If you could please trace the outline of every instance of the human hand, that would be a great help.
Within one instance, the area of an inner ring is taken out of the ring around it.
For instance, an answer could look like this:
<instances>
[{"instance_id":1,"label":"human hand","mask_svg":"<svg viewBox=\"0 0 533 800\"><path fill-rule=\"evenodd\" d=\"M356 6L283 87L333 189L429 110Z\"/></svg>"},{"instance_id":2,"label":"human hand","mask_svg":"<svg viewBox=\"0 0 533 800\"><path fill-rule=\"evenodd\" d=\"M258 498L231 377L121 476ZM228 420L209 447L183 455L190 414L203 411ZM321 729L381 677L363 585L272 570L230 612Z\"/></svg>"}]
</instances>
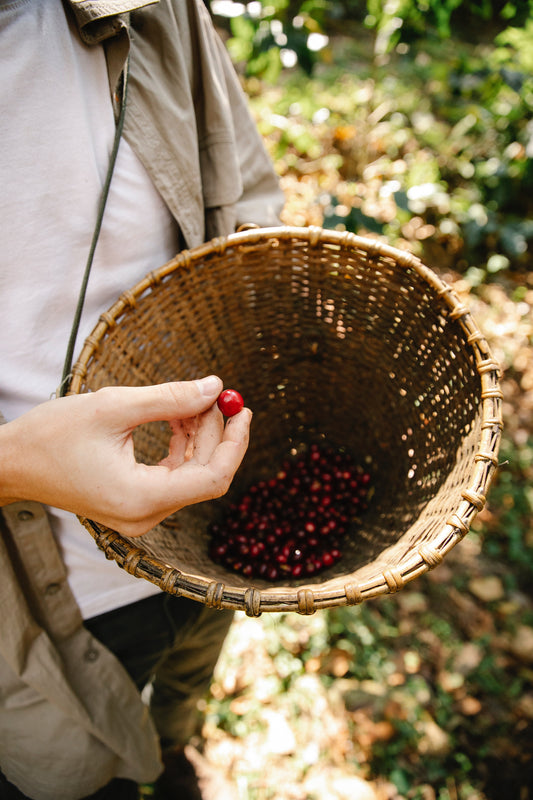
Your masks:
<instances>
[{"instance_id":1,"label":"human hand","mask_svg":"<svg viewBox=\"0 0 533 800\"><path fill-rule=\"evenodd\" d=\"M93 393L68 396L43 403L12 422L0 426L0 505L22 500L32 500L67 510L100 523L129 536L139 536L182 507L224 495L247 449L251 411L245 408L226 423L215 402L222 388L222 381L214 375L197 381L167 383L148 387L108 387ZM132 433L141 423L168 420L172 431L168 456L154 467L139 463L135 460Z\"/></svg>"}]
</instances>

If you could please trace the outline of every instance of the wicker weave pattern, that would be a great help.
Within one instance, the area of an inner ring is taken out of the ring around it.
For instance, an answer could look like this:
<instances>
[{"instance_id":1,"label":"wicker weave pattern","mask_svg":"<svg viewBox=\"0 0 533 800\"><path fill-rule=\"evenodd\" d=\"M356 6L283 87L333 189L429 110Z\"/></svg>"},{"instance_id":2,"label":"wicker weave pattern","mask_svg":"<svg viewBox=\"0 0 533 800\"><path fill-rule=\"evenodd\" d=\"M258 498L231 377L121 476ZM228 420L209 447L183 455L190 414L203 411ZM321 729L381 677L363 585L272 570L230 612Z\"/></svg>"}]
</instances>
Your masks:
<instances>
[{"instance_id":1,"label":"wicker weave pattern","mask_svg":"<svg viewBox=\"0 0 533 800\"><path fill-rule=\"evenodd\" d=\"M408 582L437 565L467 532L476 513L483 508L496 464L502 426L501 394L497 367L484 336L452 290L413 255L355 235L312 228L277 228L244 231L180 254L125 293L101 317L74 367L70 393L93 391L108 384L139 385L196 378L213 372L242 393L254 413L250 448L227 498L186 508L138 540L131 540L86 520L81 520L107 555L132 574L160 585L165 591L194 599L214 607L241 609L250 615L293 610L307 615L325 607L352 604L400 589ZM321 576L282 586L247 580L212 563L207 555L207 524L251 483L273 474L288 451L325 438L330 444L347 446L354 455L370 461L376 493L360 528L355 530L340 562ZM150 424L136 431L137 458L155 464L165 455L169 435L166 424Z\"/></svg>"}]
</instances>

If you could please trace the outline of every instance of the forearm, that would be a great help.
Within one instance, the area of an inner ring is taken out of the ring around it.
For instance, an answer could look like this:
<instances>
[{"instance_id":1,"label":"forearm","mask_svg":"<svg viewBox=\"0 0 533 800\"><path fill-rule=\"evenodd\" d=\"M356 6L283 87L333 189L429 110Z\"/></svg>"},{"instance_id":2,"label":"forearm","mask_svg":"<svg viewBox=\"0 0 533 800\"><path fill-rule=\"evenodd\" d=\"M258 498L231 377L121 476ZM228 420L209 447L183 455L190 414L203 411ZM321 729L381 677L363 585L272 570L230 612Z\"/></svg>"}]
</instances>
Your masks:
<instances>
[{"instance_id":1,"label":"forearm","mask_svg":"<svg viewBox=\"0 0 533 800\"><path fill-rule=\"evenodd\" d=\"M22 465L26 459L30 457L25 451L24 438L21 434L19 422L15 420L14 422L0 424L0 506L4 506L10 503L32 498L25 497L22 488L24 481Z\"/></svg>"}]
</instances>

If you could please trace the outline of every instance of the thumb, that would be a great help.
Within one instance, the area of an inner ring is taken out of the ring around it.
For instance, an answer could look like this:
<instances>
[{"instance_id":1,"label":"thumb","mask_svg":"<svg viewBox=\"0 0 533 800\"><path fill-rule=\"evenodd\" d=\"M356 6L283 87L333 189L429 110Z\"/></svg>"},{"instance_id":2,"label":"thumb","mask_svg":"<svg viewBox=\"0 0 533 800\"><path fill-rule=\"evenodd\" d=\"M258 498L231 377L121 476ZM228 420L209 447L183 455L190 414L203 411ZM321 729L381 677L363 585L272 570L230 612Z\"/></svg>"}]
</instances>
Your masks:
<instances>
[{"instance_id":1,"label":"thumb","mask_svg":"<svg viewBox=\"0 0 533 800\"><path fill-rule=\"evenodd\" d=\"M223 383L217 376L211 375L198 380L166 383L140 387L111 387L102 391L108 393L108 400L114 404L114 409L119 417L121 426L133 428L143 423L154 421L189 418L201 413L211 407L222 390Z\"/></svg>"}]
</instances>

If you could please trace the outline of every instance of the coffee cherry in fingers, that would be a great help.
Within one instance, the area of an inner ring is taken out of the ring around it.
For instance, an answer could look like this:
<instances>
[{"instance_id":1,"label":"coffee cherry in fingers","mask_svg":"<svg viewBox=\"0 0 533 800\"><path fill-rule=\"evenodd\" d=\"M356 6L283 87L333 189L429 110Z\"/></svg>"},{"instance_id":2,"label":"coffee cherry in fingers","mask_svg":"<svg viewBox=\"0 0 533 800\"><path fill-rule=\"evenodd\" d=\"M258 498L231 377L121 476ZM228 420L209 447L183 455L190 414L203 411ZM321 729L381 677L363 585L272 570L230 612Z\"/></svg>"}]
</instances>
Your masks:
<instances>
[{"instance_id":1,"label":"coffee cherry in fingers","mask_svg":"<svg viewBox=\"0 0 533 800\"><path fill-rule=\"evenodd\" d=\"M244 407L244 402L240 393L235 390L229 389L222 391L217 400L218 407L223 414L228 417L234 416L236 414Z\"/></svg>"}]
</instances>

